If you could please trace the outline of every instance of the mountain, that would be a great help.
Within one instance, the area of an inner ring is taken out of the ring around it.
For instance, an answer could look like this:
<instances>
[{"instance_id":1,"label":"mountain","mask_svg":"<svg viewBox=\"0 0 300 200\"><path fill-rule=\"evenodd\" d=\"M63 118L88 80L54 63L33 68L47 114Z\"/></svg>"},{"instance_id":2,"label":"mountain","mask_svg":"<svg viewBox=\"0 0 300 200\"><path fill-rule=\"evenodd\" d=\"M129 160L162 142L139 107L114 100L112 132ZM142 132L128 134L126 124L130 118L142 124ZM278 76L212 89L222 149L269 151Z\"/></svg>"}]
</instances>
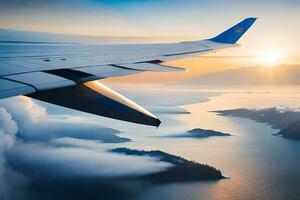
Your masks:
<instances>
[{"instance_id":1,"label":"mountain","mask_svg":"<svg viewBox=\"0 0 300 200\"><path fill-rule=\"evenodd\" d=\"M257 121L258 122L270 124L273 128L278 129L283 129L295 122L300 120L300 112L291 110L288 110L284 111L279 109L275 107L270 107L272 108L258 109L250 109L242 108L230 110L222 110L212 111L224 116L229 116L245 118Z\"/></svg>"},{"instance_id":2,"label":"mountain","mask_svg":"<svg viewBox=\"0 0 300 200\"><path fill-rule=\"evenodd\" d=\"M288 110L290 111L283 111L278 109L274 107L275 108L269 108L257 110L246 109L244 108L230 110L226 110L212 111L224 116L231 116L245 118L257 121L258 122L270 124L273 128L278 129L280 129L280 131L273 135L279 135L285 138L296 139L300 139L300 112L296 111Z\"/></svg>"},{"instance_id":3,"label":"mountain","mask_svg":"<svg viewBox=\"0 0 300 200\"><path fill-rule=\"evenodd\" d=\"M187 84L215 85L265 85L278 84L283 85L300 84L300 66L282 65L283 66L271 67L264 67L260 66L252 67L247 67L229 70L204 75L191 80L184 82Z\"/></svg>"}]
</instances>

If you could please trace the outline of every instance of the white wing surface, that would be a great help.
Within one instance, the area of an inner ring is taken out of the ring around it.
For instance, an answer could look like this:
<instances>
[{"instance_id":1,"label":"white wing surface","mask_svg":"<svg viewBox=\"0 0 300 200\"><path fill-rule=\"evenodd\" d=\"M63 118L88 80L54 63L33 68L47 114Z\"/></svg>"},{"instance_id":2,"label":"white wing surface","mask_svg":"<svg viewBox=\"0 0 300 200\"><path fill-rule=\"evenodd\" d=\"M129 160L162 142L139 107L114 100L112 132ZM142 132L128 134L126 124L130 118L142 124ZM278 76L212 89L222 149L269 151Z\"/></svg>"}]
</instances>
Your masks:
<instances>
[{"instance_id":1,"label":"white wing surface","mask_svg":"<svg viewBox=\"0 0 300 200\"><path fill-rule=\"evenodd\" d=\"M184 69L176 67L163 65L163 62L210 53L225 48L236 46L236 43L240 38L250 27L255 22L256 18L247 18L214 38L198 41L176 43L160 44L122 45L84 45L78 44L14 43L0 43L0 98L5 98L20 95L26 95L41 100L70 108L79 110L98 115L147 125L158 126L161 122L153 115L133 102L99 83L95 84L87 81L89 81L138 73L146 71L160 71L164 72L177 71L183 71Z\"/></svg>"}]
</instances>

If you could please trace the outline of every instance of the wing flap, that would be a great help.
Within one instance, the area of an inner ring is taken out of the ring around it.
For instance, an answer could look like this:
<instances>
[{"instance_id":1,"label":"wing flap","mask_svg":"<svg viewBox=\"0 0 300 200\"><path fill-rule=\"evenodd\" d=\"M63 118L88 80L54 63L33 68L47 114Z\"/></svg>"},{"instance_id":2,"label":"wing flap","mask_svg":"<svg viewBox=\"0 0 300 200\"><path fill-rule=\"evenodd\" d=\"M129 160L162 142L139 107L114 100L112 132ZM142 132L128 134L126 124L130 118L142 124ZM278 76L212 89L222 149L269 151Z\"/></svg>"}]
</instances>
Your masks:
<instances>
[{"instance_id":1,"label":"wing flap","mask_svg":"<svg viewBox=\"0 0 300 200\"><path fill-rule=\"evenodd\" d=\"M122 64L120 64L115 65L113 66L124 68L137 70L144 71L151 71L168 72L181 71L185 71L185 69L184 68L180 68L171 66L167 66L154 63L148 62L142 62L138 63Z\"/></svg>"},{"instance_id":2,"label":"wing flap","mask_svg":"<svg viewBox=\"0 0 300 200\"><path fill-rule=\"evenodd\" d=\"M19 95L28 94L32 93L36 91L34 88L24 84L8 80L6 80L2 78L0 78L0 99Z\"/></svg>"},{"instance_id":3,"label":"wing flap","mask_svg":"<svg viewBox=\"0 0 300 200\"><path fill-rule=\"evenodd\" d=\"M29 85L37 89L38 90L44 90L51 89L59 87L65 87L73 85L75 85L75 82L68 80L64 78L47 73L43 72L32 72L30 73L17 74L15 75L6 76L3 78L13 81L27 85Z\"/></svg>"},{"instance_id":4,"label":"wing flap","mask_svg":"<svg viewBox=\"0 0 300 200\"><path fill-rule=\"evenodd\" d=\"M43 91L39 91L28 96L33 98L51 103L65 107L93 114L111 118L136 123L153 126L160 126L160 120L152 114L140 106L130 100L107 87L100 83L96 81L94 82L90 82L83 84L74 86Z\"/></svg>"},{"instance_id":5,"label":"wing flap","mask_svg":"<svg viewBox=\"0 0 300 200\"><path fill-rule=\"evenodd\" d=\"M125 69L109 65L99 65L101 66L84 67L76 68L75 70L90 74L92 74L93 75L99 79L110 77L121 76L133 74L142 72L138 70Z\"/></svg>"}]
</instances>

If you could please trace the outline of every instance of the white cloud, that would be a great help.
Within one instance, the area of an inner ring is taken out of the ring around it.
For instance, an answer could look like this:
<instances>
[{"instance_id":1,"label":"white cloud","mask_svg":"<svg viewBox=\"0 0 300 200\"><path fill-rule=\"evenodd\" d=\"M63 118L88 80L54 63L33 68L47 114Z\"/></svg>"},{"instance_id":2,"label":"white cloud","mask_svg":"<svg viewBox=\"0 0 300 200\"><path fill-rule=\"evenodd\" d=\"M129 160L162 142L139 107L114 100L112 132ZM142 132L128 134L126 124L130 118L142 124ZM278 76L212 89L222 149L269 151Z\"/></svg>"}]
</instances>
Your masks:
<instances>
[{"instance_id":1,"label":"white cloud","mask_svg":"<svg viewBox=\"0 0 300 200\"><path fill-rule=\"evenodd\" d=\"M5 109L1 108L0 109L0 151L4 150L4 149L9 147L12 146L13 143L15 138L15 134L17 133L18 128L17 124L12 118L12 117Z\"/></svg>"},{"instance_id":2,"label":"white cloud","mask_svg":"<svg viewBox=\"0 0 300 200\"><path fill-rule=\"evenodd\" d=\"M4 151L6 151L13 146L13 145L15 141L15 135L17 132L18 128L17 123L13 120L11 115L4 109L0 107L0 199L8 199L8 194L7 190L9 190L8 181L5 175L7 171L5 168L5 160L3 155Z\"/></svg>"},{"instance_id":3,"label":"white cloud","mask_svg":"<svg viewBox=\"0 0 300 200\"><path fill-rule=\"evenodd\" d=\"M32 174L38 173L40 175L51 174L54 176L79 176L104 177L145 174L160 171L172 165L170 163L162 162L155 157L139 156L132 156L109 152L100 141L118 142L121 139L115 135L118 131L100 126L97 122L90 119L76 116L60 115L49 115L46 108L39 105L29 98L20 97L5 99L0 101L0 106L5 107L0 109L0 130L3 129L3 135L13 136L11 146L13 143L15 134L18 132L18 136L25 140L23 141L18 141L5 152L5 157L7 162L13 169Z\"/></svg>"},{"instance_id":4,"label":"white cloud","mask_svg":"<svg viewBox=\"0 0 300 200\"><path fill-rule=\"evenodd\" d=\"M68 115L49 115L46 108L40 105L31 99L26 97L16 97L14 98L4 99L0 101L0 106L4 108L11 114L13 119L17 122L19 129L18 133L18 137L26 140L49 141L49 140L61 137L70 137L94 140L99 140L105 142L125 142L129 140L115 135L121 131L113 129L104 127L94 118L76 116Z\"/></svg>"},{"instance_id":5,"label":"white cloud","mask_svg":"<svg viewBox=\"0 0 300 200\"><path fill-rule=\"evenodd\" d=\"M39 176L42 174L47 174L53 176L73 176L96 177L109 177L133 175L139 175L157 172L171 166L171 163L161 162L156 157L138 156L131 156L110 152L95 142L91 145L92 141L79 140L69 139L65 139L54 142L60 145L57 146L33 143L19 143L10 150L7 155L9 158L9 163L13 166L17 168L21 166L29 172Z\"/></svg>"}]
</instances>

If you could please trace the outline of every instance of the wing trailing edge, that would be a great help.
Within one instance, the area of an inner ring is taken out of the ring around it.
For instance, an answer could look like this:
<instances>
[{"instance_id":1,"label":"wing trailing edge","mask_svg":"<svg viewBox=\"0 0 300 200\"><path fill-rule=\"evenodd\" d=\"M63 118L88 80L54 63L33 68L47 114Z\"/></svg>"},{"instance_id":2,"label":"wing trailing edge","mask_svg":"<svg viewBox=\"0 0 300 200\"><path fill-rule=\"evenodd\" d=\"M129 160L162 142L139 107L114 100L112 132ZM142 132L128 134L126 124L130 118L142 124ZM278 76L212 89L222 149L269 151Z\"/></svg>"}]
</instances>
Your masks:
<instances>
[{"instance_id":1,"label":"wing trailing edge","mask_svg":"<svg viewBox=\"0 0 300 200\"><path fill-rule=\"evenodd\" d=\"M73 86L42 91L27 95L28 96L36 99L54 104L73 109L93 114L111 118L130 122L158 127L161 123L159 119L148 111L143 108L132 101L123 96L104 85L96 81L92 82L88 82L83 84Z\"/></svg>"}]
</instances>

